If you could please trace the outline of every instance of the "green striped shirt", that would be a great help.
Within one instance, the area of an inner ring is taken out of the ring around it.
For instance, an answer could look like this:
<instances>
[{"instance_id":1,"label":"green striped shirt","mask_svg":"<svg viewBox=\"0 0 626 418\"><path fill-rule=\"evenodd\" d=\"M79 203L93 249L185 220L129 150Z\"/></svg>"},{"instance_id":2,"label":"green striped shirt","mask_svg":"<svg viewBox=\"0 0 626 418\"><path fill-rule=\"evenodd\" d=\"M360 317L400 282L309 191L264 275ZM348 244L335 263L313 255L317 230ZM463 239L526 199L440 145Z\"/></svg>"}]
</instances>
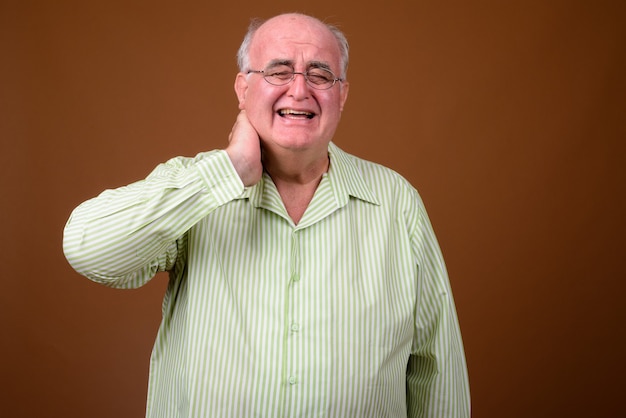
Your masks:
<instances>
[{"instance_id":1,"label":"green striped shirt","mask_svg":"<svg viewBox=\"0 0 626 418\"><path fill-rule=\"evenodd\" d=\"M144 284L160 271L169 271L170 279L162 307L163 319L151 354L147 417L470 417L468 377L459 326L444 262L424 206L416 190L394 171L347 154L331 143L329 147L330 165L299 224L292 222L269 175L265 174L257 185L245 189L225 151L204 152L193 158L178 157L158 166L146 179L118 189L106 191L76 208L65 227L64 248L68 261L79 272L97 282L116 288L135 288Z\"/></svg>"}]
</instances>

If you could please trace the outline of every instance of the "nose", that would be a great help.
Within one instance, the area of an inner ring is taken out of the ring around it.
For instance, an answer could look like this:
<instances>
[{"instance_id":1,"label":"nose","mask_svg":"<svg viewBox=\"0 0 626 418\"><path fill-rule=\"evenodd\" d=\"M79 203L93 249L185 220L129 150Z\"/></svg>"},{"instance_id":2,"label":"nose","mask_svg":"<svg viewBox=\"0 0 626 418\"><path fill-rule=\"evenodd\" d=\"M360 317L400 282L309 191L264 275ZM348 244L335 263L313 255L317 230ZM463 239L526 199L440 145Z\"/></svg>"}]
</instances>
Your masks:
<instances>
[{"instance_id":1,"label":"nose","mask_svg":"<svg viewBox=\"0 0 626 418\"><path fill-rule=\"evenodd\" d=\"M288 94L297 100L303 100L309 98L309 87L306 80L304 73L300 72L294 72L294 77L292 81L289 86Z\"/></svg>"}]
</instances>

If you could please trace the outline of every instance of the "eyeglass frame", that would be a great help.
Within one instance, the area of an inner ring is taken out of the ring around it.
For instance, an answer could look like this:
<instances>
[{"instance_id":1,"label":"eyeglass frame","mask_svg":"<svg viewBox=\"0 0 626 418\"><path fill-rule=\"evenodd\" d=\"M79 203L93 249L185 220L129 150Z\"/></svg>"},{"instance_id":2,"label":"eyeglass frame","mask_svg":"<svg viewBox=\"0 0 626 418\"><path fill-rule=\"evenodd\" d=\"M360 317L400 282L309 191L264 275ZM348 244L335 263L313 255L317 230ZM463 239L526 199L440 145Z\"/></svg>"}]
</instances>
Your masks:
<instances>
[{"instance_id":1,"label":"eyeglass frame","mask_svg":"<svg viewBox=\"0 0 626 418\"><path fill-rule=\"evenodd\" d=\"M346 81L342 78L337 78L333 72L327 68L313 67L308 69L304 72L298 72L291 69L292 77L283 84L275 84L269 81L267 78L272 76L270 74L266 74L266 70L248 70L246 74L256 73L257 74L261 74L263 79L269 84L275 86L284 86L290 83L295 80L295 76L299 74L303 76L308 86L317 90L328 90L332 88L337 82L341 82ZM311 82L310 81L307 75L311 69L320 69L328 72L333 76L332 83L327 87L322 87Z\"/></svg>"}]
</instances>

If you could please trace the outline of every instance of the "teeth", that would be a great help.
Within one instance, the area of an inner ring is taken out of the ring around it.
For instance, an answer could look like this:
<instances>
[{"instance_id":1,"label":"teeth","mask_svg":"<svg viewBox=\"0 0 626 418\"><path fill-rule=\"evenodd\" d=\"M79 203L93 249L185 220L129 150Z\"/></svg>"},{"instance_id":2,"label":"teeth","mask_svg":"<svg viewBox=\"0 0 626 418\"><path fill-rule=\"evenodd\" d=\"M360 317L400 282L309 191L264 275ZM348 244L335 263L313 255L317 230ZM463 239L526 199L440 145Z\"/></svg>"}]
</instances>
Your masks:
<instances>
[{"instance_id":1,"label":"teeth","mask_svg":"<svg viewBox=\"0 0 626 418\"><path fill-rule=\"evenodd\" d=\"M289 115L304 116L310 119L310 118L314 117L314 113L303 111L298 111L291 109L280 109L278 113L282 116Z\"/></svg>"}]
</instances>

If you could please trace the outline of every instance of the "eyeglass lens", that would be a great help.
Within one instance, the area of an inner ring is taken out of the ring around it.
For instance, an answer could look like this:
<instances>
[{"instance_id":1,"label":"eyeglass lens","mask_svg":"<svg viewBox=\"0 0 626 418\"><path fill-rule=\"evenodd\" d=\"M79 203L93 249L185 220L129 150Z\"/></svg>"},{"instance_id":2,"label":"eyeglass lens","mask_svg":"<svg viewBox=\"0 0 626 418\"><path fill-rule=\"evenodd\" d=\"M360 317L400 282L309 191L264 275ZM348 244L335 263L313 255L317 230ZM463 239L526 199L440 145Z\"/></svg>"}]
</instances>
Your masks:
<instances>
[{"instance_id":1,"label":"eyeglass lens","mask_svg":"<svg viewBox=\"0 0 626 418\"><path fill-rule=\"evenodd\" d=\"M284 85L293 80L296 74L302 74L305 78L308 84L312 87L320 89L326 89L332 87L337 79L331 71L317 67L309 68L305 73L295 72L293 68L287 65L278 65L269 67L263 72L265 80L269 83L275 85Z\"/></svg>"}]
</instances>

